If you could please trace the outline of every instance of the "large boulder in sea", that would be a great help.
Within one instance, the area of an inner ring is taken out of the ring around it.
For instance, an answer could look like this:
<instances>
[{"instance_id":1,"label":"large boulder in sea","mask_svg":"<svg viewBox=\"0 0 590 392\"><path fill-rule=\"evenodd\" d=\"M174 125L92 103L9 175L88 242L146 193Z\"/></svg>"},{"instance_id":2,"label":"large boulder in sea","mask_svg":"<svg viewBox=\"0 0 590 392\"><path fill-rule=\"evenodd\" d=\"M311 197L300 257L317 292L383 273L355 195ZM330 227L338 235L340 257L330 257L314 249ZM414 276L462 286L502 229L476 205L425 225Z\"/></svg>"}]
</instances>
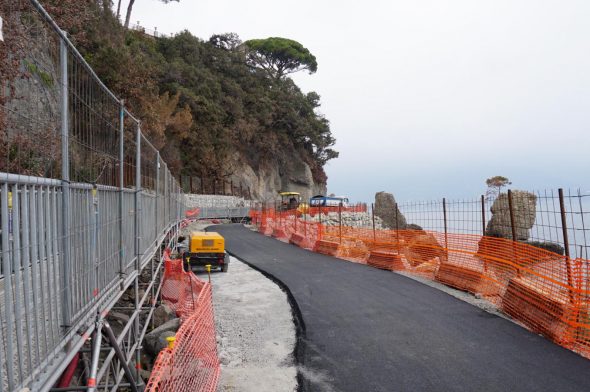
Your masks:
<instances>
[{"instance_id":1,"label":"large boulder in sea","mask_svg":"<svg viewBox=\"0 0 590 392\"><path fill-rule=\"evenodd\" d=\"M385 228L402 230L406 228L407 222L405 218L397 206L394 196L390 193L382 191L375 194L375 215L381 219Z\"/></svg>"},{"instance_id":2,"label":"large boulder in sea","mask_svg":"<svg viewBox=\"0 0 590 392\"><path fill-rule=\"evenodd\" d=\"M515 241L525 241L529 239L530 235L530 230L533 226L535 222L536 212L536 202L537 198L535 194L529 192L516 190L512 192L512 198L514 221L516 236ZM486 227L485 235L487 236L512 239L512 229L510 215L509 202L507 193L501 193L494 202L491 208L492 216Z\"/></svg>"}]
</instances>

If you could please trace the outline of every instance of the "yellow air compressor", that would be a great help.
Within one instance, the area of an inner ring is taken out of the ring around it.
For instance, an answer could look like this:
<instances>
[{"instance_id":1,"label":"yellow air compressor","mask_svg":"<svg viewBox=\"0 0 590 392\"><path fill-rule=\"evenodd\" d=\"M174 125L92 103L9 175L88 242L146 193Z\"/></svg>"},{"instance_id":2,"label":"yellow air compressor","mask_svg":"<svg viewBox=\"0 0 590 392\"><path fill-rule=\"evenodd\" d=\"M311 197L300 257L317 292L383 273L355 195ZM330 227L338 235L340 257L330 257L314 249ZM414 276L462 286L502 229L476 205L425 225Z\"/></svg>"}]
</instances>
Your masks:
<instances>
[{"instance_id":1,"label":"yellow air compressor","mask_svg":"<svg viewBox=\"0 0 590 392\"><path fill-rule=\"evenodd\" d=\"M225 240L218 232L199 232L195 231L190 233L189 242L189 246L183 257L186 269L195 270L209 264L213 267L217 267L224 272L228 272L229 262L229 256L225 250Z\"/></svg>"}]
</instances>

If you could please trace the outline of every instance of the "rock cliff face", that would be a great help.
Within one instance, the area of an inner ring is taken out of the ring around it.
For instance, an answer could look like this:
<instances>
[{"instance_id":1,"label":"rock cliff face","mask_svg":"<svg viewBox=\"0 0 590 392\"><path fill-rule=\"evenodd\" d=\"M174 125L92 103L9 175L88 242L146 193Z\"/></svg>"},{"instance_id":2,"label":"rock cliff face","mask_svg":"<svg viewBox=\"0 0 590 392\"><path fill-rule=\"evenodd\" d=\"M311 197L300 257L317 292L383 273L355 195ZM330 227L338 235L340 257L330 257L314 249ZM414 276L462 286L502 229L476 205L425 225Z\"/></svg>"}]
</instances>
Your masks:
<instances>
[{"instance_id":1,"label":"rock cliff face","mask_svg":"<svg viewBox=\"0 0 590 392\"><path fill-rule=\"evenodd\" d=\"M279 163L279 159L274 158L269 158L263 163L255 165L248 162L238 153L234 154L231 164L232 177L228 178L232 180L236 183L240 183L250 188L252 199L262 201L269 201L276 200L280 191L291 191L301 193L303 200L308 200L311 196L319 194L326 194L327 191L325 183L318 182L314 179L311 168L303 159L300 155L295 152L287 159L289 163L285 164Z\"/></svg>"},{"instance_id":2,"label":"rock cliff face","mask_svg":"<svg viewBox=\"0 0 590 392\"><path fill-rule=\"evenodd\" d=\"M10 80L2 80L3 87L0 91L0 101L6 109L0 107L0 136L4 142L0 148L0 154L11 157L0 162L0 170L36 176L52 176L55 163L59 158L61 147L59 132L61 124L60 108L61 96L59 80L59 65L52 51L56 46L46 35L41 34L34 40L26 41L26 53L10 54L20 59L21 63L18 69L20 76Z\"/></svg>"}]
</instances>

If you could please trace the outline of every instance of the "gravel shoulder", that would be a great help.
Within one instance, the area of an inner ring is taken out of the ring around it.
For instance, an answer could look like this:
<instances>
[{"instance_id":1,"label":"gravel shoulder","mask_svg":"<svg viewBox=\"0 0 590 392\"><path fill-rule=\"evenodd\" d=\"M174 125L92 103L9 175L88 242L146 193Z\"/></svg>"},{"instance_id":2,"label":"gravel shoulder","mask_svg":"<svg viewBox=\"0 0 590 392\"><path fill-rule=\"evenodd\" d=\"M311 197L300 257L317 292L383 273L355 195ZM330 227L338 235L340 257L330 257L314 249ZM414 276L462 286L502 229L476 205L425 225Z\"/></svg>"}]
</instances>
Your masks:
<instances>
[{"instance_id":1,"label":"gravel shoulder","mask_svg":"<svg viewBox=\"0 0 590 392\"><path fill-rule=\"evenodd\" d=\"M296 341L296 331L291 308L287 296L280 287L260 273L235 258L231 257L228 272L212 271L211 276L218 351L221 364L221 376L217 392L291 392L297 390L297 369L294 356ZM203 230L210 224L206 222L194 222L183 231L187 234L195 230ZM198 273L200 279L208 279L207 273Z\"/></svg>"},{"instance_id":2,"label":"gravel shoulder","mask_svg":"<svg viewBox=\"0 0 590 392\"><path fill-rule=\"evenodd\" d=\"M290 306L286 295L275 283L232 256L228 273L214 272L211 275L219 357L221 364L221 377L217 392L235 391L256 392L297 391L297 370L293 355L296 342L296 333ZM202 274L201 279L207 279L206 274Z\"/></svg>"}]
</instances>

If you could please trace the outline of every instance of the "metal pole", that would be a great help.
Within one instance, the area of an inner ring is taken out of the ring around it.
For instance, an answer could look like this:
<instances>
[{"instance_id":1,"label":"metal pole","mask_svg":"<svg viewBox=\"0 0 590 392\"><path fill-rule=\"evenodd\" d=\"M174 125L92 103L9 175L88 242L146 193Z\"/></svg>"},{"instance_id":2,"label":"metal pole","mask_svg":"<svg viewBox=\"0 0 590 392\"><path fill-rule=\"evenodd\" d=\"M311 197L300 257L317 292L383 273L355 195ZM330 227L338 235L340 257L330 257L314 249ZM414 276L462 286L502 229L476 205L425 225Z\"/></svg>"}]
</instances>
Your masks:
<instances>
[{"instance_id":1,"label":"metal pole","mask_svg":"<svg viewBox=\"0 0 590 392\"><path fill-rule=\"evenodd\" d=\"M124 197L124 117L125 113L124 102L121 100L120 111L119 147L119 219L119 272L122 286L125 272L124 261L125 261L124 248L124 234L123 215L124 207L123 209Z\"/></svg>"},{"instance_id":2,"label":"metal pole","mask_svg":"<svg viewBox=\"0 0 590 392\"><path fill-rule=\"evenodd\" d=\"M518 253L518 249L515 245L517 240L515 223L514 214L513 204L512 191L509 189L507 192L509 208L509 212L511 224L512 248L513 258L517 265L518 265L519 261ZM516 268L517 276L520 277L521 275L520 267L518 266Z\"/></svg>"},{"instance_id":3,"label":"metal pole","mask_svg":"<svg viewBox=\"0 0 590 392\"><path fill-rule=\"evenodd\" d=\"M319 208L318 221L319 219L318 234L318 240L321 240L322 236L322 217L321 219L322 211L322 207L320 204Z\"/></svg>"},{"instance_id":4,"label":"metal pole","mask_svg":"<svg viewBox=\"0 0 590 392\"><path fill-rule=\"evenodd\" d=\"M70 192L69 159L69 115L68 111L69 104L68 100L69 96L68 81L68 53L66 41L61 37L60 42L61 84L61 117L62 169L62 258L62 264L60 269L61 273L62 296L61 300L62 304L62 326L66 331L69 329L71 321L71 301L70 274L71 270L70 261Z\"/></svg>"},{"instance_id":5,"label":"metal pole","mask_svg":"<svg viewBox=\"0 0 590 392\"><path fill-rule=\"evenodd\" d=\"M5 359L7 366L6 375L1 374L4 366L0 365L0 376L6 377L9 391L13 390L15 386L14 373L14 340L13 336L14 326L13 302L12 277L12 269L11 258L8 253L8 249L10 249L9 240L9 235L2 235L1 240L2 248L4 253L1 259L4 276L3 289L4 299L4 308L5 328L0 325L0 339L5 335L5 349L0 350L0 359ZM9 217L9 209L12 209L8 184L5 183L1 185L1 214L0 214L2 233L9 233L11 223ZM1 386L4 380L0 380ZM32 263L34 268L36 263Z\"/></svg>"},{"instance_id":6,"label":"metal pole","mask_svg":"<svg viewBox=\"0 0 590 392\"><path fill-rule=\"evenodd\" d=\"M166 227L168 227L171 222L170 211L169 212L170 204L170 197L168 189L168 172L166 164L164 164L164 193L163 191L164 197L164 218L166 223Z\"/></svg>"},{"instance_id":7,"label":"metal pole","mask_svg":"<svg viewBox=\"0 0 590 392\"><path fill-rule=\"evenodd\" d=\"M304 237L307 238L307 214L304 213ZM309 213L309 208L308 211Z\"/></svg>"},{"instance_id":8,"label":"metal pole","mask_svg":"<svg viewBox=\"0 0 590 392\"><path fill-rule=\"evenodd\" d=\"M103 328L105 332L110 344L113 348L121 366L123 369L127 379L129 381L130 387L133 392L138 392L137 384L139 384L139 373L137 370L137 377L138 378L134 379L124 354L121 349L113 332L108 322L104 321Z\"/></svg>"},{"instance_id":9,"label":"metal pole","mask_svg":"<svg viewBox=\"0 0 590 392\"><path fill-rule=\"evenodd\" d=\"M155 202L155 211L156 237L156 241L161 233L159 224L161 224L159 221L159 207L160 191L159 187L160 183L160 153L161 152L157 151L156 170L156 180L155 191L156 195Z\"/></svg>"},{"instance_id":10,"label":"metal pole","mask_svg":"<svg viewBox=\"0 0 590 392\"><path fill-rule=\"evenodd\" d=\"M136 261L135 265L137 273L134 280L135 306L135 310L139 315L139 276L141 272L141 222L140 218L141 206L141 191L142 187L141 174L141 130L140 125L138 122L136 137L136 172L135 207L135 232L136 246L135 244ZM140 379L139 371L141 344L138 340L135 356L136 366L136 380ZM135 339L139 339L140 334L139 317L136 317L134 322L135 330ZM132 376L128 375L129 381L133 384Z\"/></svg>"},{"instance_id":11,"label":"metal pole","mask_svg":"<svg viewBox=\"0 0 590 392\"><path fill-rule=\"evenodd\" d=\"M485 237L486 233L486 227L485 206L485 199L484 195L481 195L481 206L482 224L482 242L479 244L485 244L484 243L485 239L483 237ZM483 267L484 271L487 271L487 262L485 256L483 259L482 257L483 263ZM482 249L480 245L480 249Z\"/></svg>"},{"instance_id":12,"label":"metal pole","mask_svg":"<svg viewBox=\"0 0 590 392\"><path fill-rule=\"evenodd\" d=\"M141 207L140 202L142 182L141 181L141 132L140 125L138 122L136 132L136 157L135 190L135 215L134 226L135 248L135 253L136 259L135 268L139 273L140 267L140 251L141 253L140 244L141 237L140 230L140 211Z\"/></svg>"},{"instance_id":13,"label":"metal pole","mask_svg":"<svg viewBox=\"0 0 590 392\"><path fill-rule=\"evenodd\" d=\"M512 192L509 188L508 193L509 214L510 215L511 229L512 241L517 241L516 231L514 215L513 202Z\"/></svg>"},{"instance_id":14,"label":"metal pole","mask_svg":"<svg viewBox=\"0 0 590 392\"><path fill-rule=\"evenodd\" d=\"M98 364L100 357L100 352L102 337L102 333L103 319L98 316L96 323L96 328L94 334L92 353L90 372L89 376L87 380L88 392L96 392L96 386L97 380L96 380L98 369Z\"/></svg>"},{"instance_id":15,"label":"metal pole","mask_svg":"<svg viewBox=\"0 0 590 392\"><path fill-rule=\"evenodd\" d=\"M373 235L373 239L375 243L376 241L376 233L375 216L374 207L374 203L371 203L372 222Z\"/></svg>"},{"instance_id":16,"label":"metal pole","mask_svg":"<svg viewBox=\"0 0 590 392\"><path fill-rule=\"evenodd\" d=\"M400 246L399 235L399 230L398 211L398 204L396 203L394 204L395 216L396 235L396 240L398 249L398 251Z\"/></svg>"},{"instance_id":17,"label":"metal pole","mask_svg":"<svg viewBox=\"0 0 590 392\"><path fill-rule=\"evenodd\" d=\"M160 154L158 150L157 154L156 173L156 184L155 188L156 192L156 197L155 202L156 204L155 209L156 235L156 242L161 237L159 237L162 233L163 229L167 228L167 222L159 222L159 202L161 197L160 182ZM155 289L155 283L151 288L151 304L152 312L155 307L156 294ZM152 257L150 261L151 276L154 277L155 270L154 261L154 257ZM161 247L158 248L159 256L158 260L161 260ZM159 224L162 224L162 228L160 228Z\"/></svg>"},{"instance_id":18,"label":"metal pole","mask_svg":"<svg viewBox=\"0 0 590 392\"><path fill-rule=\"evenodd\" d=\"M446 198L443 198L443 216L444 224L445 244L445 248L449 249L448 248L448 239L447 220L446 200Z\"/></svg>"},{"instance_id":19,"label":"metal pole","mask_svg":"<svg viewBox=\"0 0 590 392\"><path fill-rule=\"evenodd\" d=\"M50 392L82 392L90 390L87 386L80 386L74 387L55 387L50 389ZM128 383L120 383L116 384L99 384L96 388L100 390L104 390L115 387L120 388L128 387L131 385Z\"/></svg>"},{"instance_id":20,"label":"metal pole","mask_svg":"<svg viewBox=\"0 0 590 392\"><path fill-rule=\"evenodd\" d=\"M562 230L563 238L564 242L565 254L568 259L570 258L569 240L568 236L567 223L565 206L564 199L563 189L559 187L558 191L560 207L560 213L562 226Z\"/></svg>"},{"instance_id":21,"label":"metal pole","mask_svg":"<svg viewBox=\"0 0 590 392\"><path fill-rule=\"evenodd\" d=\"M568 234L567 225L566 213L564 199L563 189L559 187L558 191L560 208L560 212L564 244L565 252L566 260L565 258L568 285L573 289L573 284L570 255ZM572 292L570 288L570 298L573 303L573 299L574 300Z\"/></svg>"},{"instance_id":22,"label":"metal pole","mask_svg":"<svg viewBox=\"0 0 590 392\"><path fill-rule=\"evenodd\" d=\"M94 183L91 191L92 201L93 216L92 227L91 255L92 258L91 263L94 268L95 272L93 284L92 289L93 289L92 293L93 297L98 296L100 283L99 281L100 275L100 270L99 272L100 264L98 261L98 230L99 208L98 192L96 184Z\"/></svg>"},{"instance_id":23,"label":"metal pole","mask_svg":"<svg viewBox=\"0 0 590 392\"><path fill-rule=\"evenodd\" d=\"M481 205L482 223L482 235L485 236L486 230L486 226L485 207L485 200L484 195L481 195Z\"/></svg>"},{"instance_id":24,"label":"metal pole","mask_svg":"<svg viewBox=\"0 0 590 392\"><path fill-rule=\"evenodd\" d=\"M340 243L342 243L342 202L340 202L338 207L339 221L339 233Z\"/></svg>"},{"instance_id":25,"label":"metal pole","mask_svg":"<svg viewBox=\"0 0 590 392\"><path fill-rule=\"evenodd\" d=\"M13 247L13 254L12 254L14 273L14 289L16 294L14 297L15 301L14 306L19 313L23 308L21 301L21 284L26 285L22 278L21 269L23 265L21 262L20 227L21 218L20 199L20 195L24 190L20 191L15 183L13 190L12 231L17 234L10 237ZM23 322L29 322L26 317L15 317L16 327L17 355L18 359L18 371L20 379L23 379L24 360L25 350L28 354L29 358L29 363L31 363L30 354L33 350L29 347L26 351L22 345L23 337ZM24 296L26 302L27 294L25 291ZM26 209L25 205L23 211ZM25 301L25 306L27 305Z\"/></svg>"}]
</instances>

